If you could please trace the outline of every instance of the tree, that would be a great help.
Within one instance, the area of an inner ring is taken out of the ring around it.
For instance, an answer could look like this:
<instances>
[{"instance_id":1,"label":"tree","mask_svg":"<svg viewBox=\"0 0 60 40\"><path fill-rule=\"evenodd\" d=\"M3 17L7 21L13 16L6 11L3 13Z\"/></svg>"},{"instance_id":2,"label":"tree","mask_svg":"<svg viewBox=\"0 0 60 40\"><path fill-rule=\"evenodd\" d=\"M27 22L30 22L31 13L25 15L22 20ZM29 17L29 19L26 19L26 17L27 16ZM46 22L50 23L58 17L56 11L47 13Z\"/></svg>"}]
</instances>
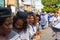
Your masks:
<instances>
[{"instance_id":1,"label":"tree","mask_svg":"<svg viewBox=\"0 0 60 40\"><path fill-rule=\"evenodd\" d=\"M56 5L59 1L60 0L42 0L42 4L45 6L52 6Z\"/></svg>"},{"instance_id":2,"label":"tree","mask_svg":"<svg viewBox=\"0 0 60 40\"><path fill-rule=\"evenodd\" d=\"M42 0L42 4L45 6L47 6L51 5L50 0Z\"/></svg>"},{"instance_id":3,"label":"tree","mask_svg":"<svg viewBox=\"0 0 60 40\"><path fill-rule=\"evenodd\" d=\"M42 5L43 3L44 7L42 10L43 13L44 11L47 12L55 12L56 9L58 9L58 5L57 5L59 2L59 0L42 0Z\"/></svg>"},{"instance_id":4,"label":"tree","mask_svg":"<svg viewBox=\"0 0 60 40\"><path fill-rule=\"evenodd\" d=\"M42 10L42 12L49 12L50 7L49 9L49 7L44 7Z\"/></svg>"}]
</instances>

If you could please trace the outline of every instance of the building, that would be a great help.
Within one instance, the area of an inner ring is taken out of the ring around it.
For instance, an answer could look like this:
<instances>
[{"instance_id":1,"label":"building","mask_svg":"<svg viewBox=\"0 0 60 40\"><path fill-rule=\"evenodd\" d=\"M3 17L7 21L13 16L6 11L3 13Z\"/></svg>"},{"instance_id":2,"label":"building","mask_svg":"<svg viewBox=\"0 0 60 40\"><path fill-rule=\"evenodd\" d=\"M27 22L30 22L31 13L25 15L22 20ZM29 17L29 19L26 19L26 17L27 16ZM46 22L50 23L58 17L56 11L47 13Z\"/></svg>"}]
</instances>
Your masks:
<instances>
[{"instance_id":1,"label":"building","mask_svg":"<svg viewBox=\"0 0 60 40\"><path fill-rule=\"evenodd\" d=\"M10 3L11 6L15 6L15 0L5 0L5 5L9 5Z\"/></svg>"}]
</instances>

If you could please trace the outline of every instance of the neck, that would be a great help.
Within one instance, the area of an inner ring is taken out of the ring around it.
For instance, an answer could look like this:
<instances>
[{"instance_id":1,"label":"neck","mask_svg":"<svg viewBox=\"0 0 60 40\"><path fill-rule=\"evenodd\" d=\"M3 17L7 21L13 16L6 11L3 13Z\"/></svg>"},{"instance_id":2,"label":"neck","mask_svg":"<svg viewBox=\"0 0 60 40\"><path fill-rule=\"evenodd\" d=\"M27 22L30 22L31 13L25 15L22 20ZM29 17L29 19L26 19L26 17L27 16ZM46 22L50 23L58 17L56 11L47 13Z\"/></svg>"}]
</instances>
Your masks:
<instances>
[{"instance_id":1,"label":"neck","mask_svg":"<svg viewBox=\"0 0 60 40\"><path fill-rule=\"evenodd\" d=\"M9 35L9 33L5 34L1 33L3 34L0 34L0 36L2 36L7 37L5 36Z\"/></svg>"},{"instance_id":2,"label":"neck","mask_svg":"<svg viewBox=\"0 0 60 40\"><path fill-rule=\"evenodd\" d=\"M17 31L19 34L20 30L21 29L16 29L16 33Z\"/></svg>"},{"instance_id":3,"label":"neck","mask_svg":"<svg viewBox=\"0 0 60 40\"><path fill-rule=\"evenodd\" d=\"M0 37L5 37L5 35L0 34Z\"/></svg>"},{"instance_id":4,"label":"neck","mask_svg":"<svg viewBox=\"0 0 60 40\"><path fill-rule=\"evenodd\" d=\"M16 29L16 32L19 33L23 30L20 29ZM26 30L23 31L26 32Z\"/></svg>"},{"instance_id":5,"label":"neck","mask_svg":"<svg viewBox=\"0 0 60 40\"><path fill-rule=\"evenodd\" d=\"M32 23L28 23L31 25L32 25Z\"/></svg>"},{"instance_id":6,"label":"neck","mask_svg":"<svg viewBox=\"0 0 60 40\"><path fill-rule=\"evenodd\" d=\"M6 40L6 37L2 35L0 35L0 40Z\"/></svg>"}]
</instances>

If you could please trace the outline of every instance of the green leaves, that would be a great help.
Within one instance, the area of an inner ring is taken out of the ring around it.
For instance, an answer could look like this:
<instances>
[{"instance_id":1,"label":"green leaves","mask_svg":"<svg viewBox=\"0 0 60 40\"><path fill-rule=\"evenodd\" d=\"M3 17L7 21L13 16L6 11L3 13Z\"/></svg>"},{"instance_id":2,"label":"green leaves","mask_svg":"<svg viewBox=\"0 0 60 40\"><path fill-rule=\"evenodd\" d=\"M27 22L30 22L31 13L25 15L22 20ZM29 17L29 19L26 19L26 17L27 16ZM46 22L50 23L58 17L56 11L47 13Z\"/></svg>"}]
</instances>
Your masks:
<instances>
[{"instance_id":1,"label":"green leaves","mask_svg":"<svg viewBox=\"0 0 60 40\"><path fill-rule=\"evenodd\" d=\"M45 6L49 6L54 5L58 3L58 0L42 0L42 4Z\"/></svg>"},{"instance_id":2,"label":"green leaves","mask_svg":"<svg viewBox=\"0 0 60 40\"><path fill-rule=\"evenodd\" d=\"M42 0L42 4L45 6L42 10L42 12L55 12L56 9L60 9L59 8L57 4L59 3L59 0Z\"/></svg>"},{"instance_id":3,"label":"green leaves","mask_svg":"<svg viewBox=\"0 0 60 40\"><path fill-rule=\"evenodd\" d=\"M47 13L51 12L55 13L54 12L60 8L60 6L56 7L57 8L53 8L47 7L45 6L42 10L42 12L47 12Z\"/></svg>"}]
</instances>

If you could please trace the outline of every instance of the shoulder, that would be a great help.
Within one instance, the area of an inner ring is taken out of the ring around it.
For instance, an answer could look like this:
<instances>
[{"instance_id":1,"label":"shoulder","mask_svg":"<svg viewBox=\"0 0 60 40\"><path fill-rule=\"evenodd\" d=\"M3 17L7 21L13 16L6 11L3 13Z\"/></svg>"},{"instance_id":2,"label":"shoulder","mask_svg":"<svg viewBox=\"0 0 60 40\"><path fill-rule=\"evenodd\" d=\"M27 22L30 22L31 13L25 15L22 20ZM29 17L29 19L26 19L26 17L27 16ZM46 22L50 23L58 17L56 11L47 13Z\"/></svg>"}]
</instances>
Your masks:
<instances>
[{"instance_id":1,"label":"shoulder","mask_svg":"<svg viewBox=\"0 0 60 40\"><path fill-rule=\"evenodd\" d=\"M11 39L15 37L15 36L18 37L19 36L15 31L11 31L11 33L6 37L9 39Z\"/></svg>"}]
</instances>

